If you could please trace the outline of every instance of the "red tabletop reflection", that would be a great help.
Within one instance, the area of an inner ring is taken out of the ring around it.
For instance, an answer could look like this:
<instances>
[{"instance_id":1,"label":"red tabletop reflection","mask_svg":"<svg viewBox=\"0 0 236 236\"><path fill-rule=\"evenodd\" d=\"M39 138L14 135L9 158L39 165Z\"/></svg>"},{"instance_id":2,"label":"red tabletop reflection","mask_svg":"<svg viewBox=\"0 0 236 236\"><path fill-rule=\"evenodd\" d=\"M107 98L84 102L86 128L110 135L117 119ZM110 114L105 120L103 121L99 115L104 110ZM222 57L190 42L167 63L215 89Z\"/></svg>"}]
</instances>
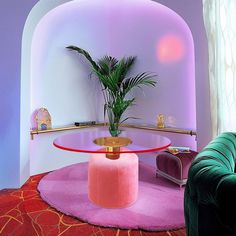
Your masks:
<instances>
[{"instance_id":1,"label":"red tabletop reflection","mask_svg":"<svg viewBox=\"0 0 236 236\"><path fill-rule=\"evenodd\" d=\"M108 151L95 144L93 141L97 138L102 137L109 137L110 135L107 127L93 127L95 128L82 129L78 132L60 136L54 140L53 144L58 148L69 151L91 153L108 153ZM126 137L132 140L132 144L130 144L125 147L120 147L119 153L137 153L152 152L162 150L170 146L171 142L168 138L160 135L155 131L150 131L131 128L122 128L122 132L120 137Z\"/></svg>"}]
</instances>

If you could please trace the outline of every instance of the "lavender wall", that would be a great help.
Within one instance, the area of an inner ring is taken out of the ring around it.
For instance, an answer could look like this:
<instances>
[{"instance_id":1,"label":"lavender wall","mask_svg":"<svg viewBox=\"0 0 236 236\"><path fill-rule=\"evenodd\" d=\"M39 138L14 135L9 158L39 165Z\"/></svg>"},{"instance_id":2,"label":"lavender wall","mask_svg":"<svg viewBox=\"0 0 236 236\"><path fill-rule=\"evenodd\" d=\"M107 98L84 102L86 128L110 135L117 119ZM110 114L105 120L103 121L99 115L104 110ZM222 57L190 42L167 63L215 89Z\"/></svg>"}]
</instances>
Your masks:
<instances>
[{"instance_id":1,"label":"lavender wall","mask_svg":"<svg viewBox=\"0 0 236 236\"><path fill-rule=\"evenodd\" d=\"M0 55L1 59L0 68L0 84L1 82L0 91L0 189L6 187L15 187L19 185L19 152L20 112L20 78L21 56L21 42L23 29L27 16L37 0L24 1L24 4L20 1L9 0L0 2Z\"/></svg>"},{"instance_id":2,"label":"lavender wall","mask_svg":"<svg viewBox=\"0 0 236 236\"><path fill-rule=\"evenodd\" d=\"M191 30L194 42L195 50L195 71L196 99L196 110L197 118L196 116L197 124L197 142L198 150L200 150L210 141L211 137L211 130L210 107L209 93L208 70L208 51L206 34L205 32L203 19L202 0L178 0L180 1L172 0L155 0L156 2L161 3L166 6L178 13L186 22Z\"/></svg>"}]
</instances>

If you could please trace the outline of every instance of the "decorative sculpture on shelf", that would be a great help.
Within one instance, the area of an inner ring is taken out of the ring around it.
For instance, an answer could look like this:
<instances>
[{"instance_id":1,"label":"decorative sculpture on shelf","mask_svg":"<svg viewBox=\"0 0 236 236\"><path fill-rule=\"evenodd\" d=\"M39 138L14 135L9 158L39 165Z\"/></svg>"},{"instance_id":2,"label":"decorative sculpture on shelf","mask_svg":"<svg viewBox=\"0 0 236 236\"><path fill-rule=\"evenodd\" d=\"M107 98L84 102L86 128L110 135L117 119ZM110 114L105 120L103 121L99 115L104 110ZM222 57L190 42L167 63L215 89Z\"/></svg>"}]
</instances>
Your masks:
<instances>
[{"instance_id":1,"label":"decorative sculpture on shelf","mask_svg":"<svg viewBox=\"0 0 236 236\"><path fill-rule=\"evenodd\" d=\"M122 132L119 128L120 124L128 119L133 117L122 118L123 113L125 112L127 108L134 104L135 98L131 98L127 99L126 96L132 89L136 87L140 88L144 85L149 86L156 86L156 81L152 79L157 75L145 72L138 74L135 76L126 77L131 68L135 62L136 58L131 56L126 58L124 57L119 60L114 57L109 56L105 56L96 62L92 58L88 52L82 49L75 46L68 46L67 48L75 51L84 56L88 60L92 67L93 72L99 80L102 88L102 92L104 97L105 102L104 107L104 116L107 114L109 122L109 131L112 137L116 137Z\"/></svg>"},{"instance_id":2,"label":"decorative sculpture on shelf","mask_svg":"<svg viewBox=\"0 0 236 236\"><path fill-rule=\"evenodd\" d=\"M51 118L50 114L46 108L40 108L36 110L33 115L33 122L32 120L33 125L33 129L40 130L44 130L51 129L52 127L51 122Z\"/></svg>"},{"instance_id":3,"label":"decorative sculpture on shelf","mask_svg":"<svg viewBox=\"0 0 236 236\"><path fill-rule=\"evenodd\" d=\"M160 128L164 128L165 127L164 122L165 118L163 114L159 114L157 117L157 127Z\"/></svg>"}]
</instances>

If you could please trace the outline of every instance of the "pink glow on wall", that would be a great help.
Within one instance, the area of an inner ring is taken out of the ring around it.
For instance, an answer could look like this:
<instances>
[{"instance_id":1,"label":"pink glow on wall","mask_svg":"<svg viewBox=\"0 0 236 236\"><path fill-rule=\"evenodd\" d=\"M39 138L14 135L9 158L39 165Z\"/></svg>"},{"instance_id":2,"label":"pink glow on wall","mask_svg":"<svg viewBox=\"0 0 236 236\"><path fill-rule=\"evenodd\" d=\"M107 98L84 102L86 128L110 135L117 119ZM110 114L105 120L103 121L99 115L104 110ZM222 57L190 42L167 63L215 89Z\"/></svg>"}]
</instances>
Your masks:
<instances>
[{"instance_id":1,"label":"pink glow on wall","mask_svg":"<svg viewBox=\"0 0 236 236\"><path fill-rule=\"evenodd\" d=\"M180 36L173 34L169 34L161 37L157 44L157 57L159 62L164 63L168 63L178 61L182 59L184 57L185 53L185 47L182 39Z\"/></svg>"}]
</instances>

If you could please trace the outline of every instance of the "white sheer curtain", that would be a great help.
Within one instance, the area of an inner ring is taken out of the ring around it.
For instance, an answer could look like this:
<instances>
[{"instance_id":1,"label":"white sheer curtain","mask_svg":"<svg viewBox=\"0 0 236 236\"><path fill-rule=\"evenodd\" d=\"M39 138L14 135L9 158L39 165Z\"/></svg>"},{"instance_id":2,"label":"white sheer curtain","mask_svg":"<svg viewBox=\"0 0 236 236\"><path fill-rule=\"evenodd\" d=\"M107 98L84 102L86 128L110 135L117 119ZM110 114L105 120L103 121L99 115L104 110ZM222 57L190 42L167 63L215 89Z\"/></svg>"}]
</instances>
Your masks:
<instances>
[{"instance_id":1,"label":"white sheer curtain","mask_svg":"<svg viewBox=\"0 0 236 236\"><path fill-rule=\"evenodd\" d=\"M236 131L236 0L203 0L203 9L204 21L208 39L209 55L209 71L210 87L211 111L212 123L213 137L224 131Z\"/></svg>"}]
</instances>

